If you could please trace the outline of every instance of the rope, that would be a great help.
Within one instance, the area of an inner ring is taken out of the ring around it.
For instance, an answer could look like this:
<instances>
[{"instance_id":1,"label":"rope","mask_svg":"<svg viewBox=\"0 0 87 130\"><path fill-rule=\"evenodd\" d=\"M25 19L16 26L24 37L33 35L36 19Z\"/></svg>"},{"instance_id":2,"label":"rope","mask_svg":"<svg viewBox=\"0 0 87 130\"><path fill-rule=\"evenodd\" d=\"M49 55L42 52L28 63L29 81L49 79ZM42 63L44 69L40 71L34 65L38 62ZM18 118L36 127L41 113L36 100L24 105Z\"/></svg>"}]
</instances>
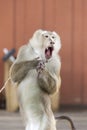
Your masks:
<instances>
[{"instance_id":1,"label":"rope","mask_svg":"<svg viewBox=\"0 0 87 130\"><path fill-rule=\"evenodd\" d=\"M7 81L5 82L4 86L0 89L0 93L6 88L8 81L12 78L9 77Z\"/></svg>"}]
</instances>

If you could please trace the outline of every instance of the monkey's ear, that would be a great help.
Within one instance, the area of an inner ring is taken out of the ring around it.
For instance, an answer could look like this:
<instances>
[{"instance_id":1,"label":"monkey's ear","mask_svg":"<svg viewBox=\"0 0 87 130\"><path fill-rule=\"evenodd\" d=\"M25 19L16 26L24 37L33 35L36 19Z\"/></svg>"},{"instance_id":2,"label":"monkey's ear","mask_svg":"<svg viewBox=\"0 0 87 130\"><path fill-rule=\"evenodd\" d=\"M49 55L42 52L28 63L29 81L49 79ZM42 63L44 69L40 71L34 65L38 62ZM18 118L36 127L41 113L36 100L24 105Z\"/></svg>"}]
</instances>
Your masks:
<instances>
[{"instance_id":1,"label":"monkey's ear","mask_svg":"<svg viewBox=\"0 0 87 130\"><path fill-rule=\"evenodd\" d=\"M58 35L57 34L54 30L53 33L54 35Z\"/></svg>"},{"instance_id":2,"label":"monkey's ear","mask_svg":"<svg viewBox=\"0 0 87 130\"><path fill-rule=\"evenodd\" d=\"M60 40L60 36L54 31L53 30L53 34L58 37L59 37Z\"/></svg>"},{"instance_id":3,"label":"monkey's ear","mask_svg":"<svg viewBox=\"0 0 87 130\"><path fill-rule=\"evenodd\" d=\"M41 29L39 29L35 31L33 35L34 39L36 36L36 38L40 38L39 37L43 32L43 30Z\"/></svg>"},{"instance_id":4,"label":"monkey's ear","mask_svg":"<svg viewBox=\"0 0 87 130\"><path fill-rule=\"evenodd\" d=\"M41 29L37 29L39 30L36 30L34 34L38 33L42 33L44 31Z\"/></svg>"},{"instance_id":5,"label":"monkey's ear","mask_svg":"<svg viewBox=\"0 0 87 130\"><path fill-rule=\"evenodd\" d=\"M39 47L43 45L39 43L41 43L42 34L43 30L39 29L35 31L32 37L29 41L32 45L33 48L38 48L36 49L41 48Z\"/></svg>"}]
</instances>

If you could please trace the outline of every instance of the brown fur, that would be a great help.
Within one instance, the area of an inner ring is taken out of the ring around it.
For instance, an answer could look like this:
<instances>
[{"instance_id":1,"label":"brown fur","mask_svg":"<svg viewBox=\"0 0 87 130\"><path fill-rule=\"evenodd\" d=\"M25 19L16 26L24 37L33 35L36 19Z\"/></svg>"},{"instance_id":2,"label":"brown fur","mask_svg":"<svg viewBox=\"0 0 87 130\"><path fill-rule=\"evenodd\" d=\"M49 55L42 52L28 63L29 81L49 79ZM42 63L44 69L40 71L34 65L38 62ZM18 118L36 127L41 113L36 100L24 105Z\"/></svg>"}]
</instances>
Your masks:
<instances>
[{"instance_id":1,"label":"brown fur","mask_svg":"<svg viewBox=\"0 0 87 130\"><path fill-rule=\"evenodd\" d=\"M13 82L17 82L19 84L25 77L30 70L36 68L37 64L38 66L39 61L36 59L35 59L31 61L24 61L17 63L14 65L13 65L11 69L11 74L10 72L11 75L11 79L12 77Z\"/></svg>"}]
</instances>

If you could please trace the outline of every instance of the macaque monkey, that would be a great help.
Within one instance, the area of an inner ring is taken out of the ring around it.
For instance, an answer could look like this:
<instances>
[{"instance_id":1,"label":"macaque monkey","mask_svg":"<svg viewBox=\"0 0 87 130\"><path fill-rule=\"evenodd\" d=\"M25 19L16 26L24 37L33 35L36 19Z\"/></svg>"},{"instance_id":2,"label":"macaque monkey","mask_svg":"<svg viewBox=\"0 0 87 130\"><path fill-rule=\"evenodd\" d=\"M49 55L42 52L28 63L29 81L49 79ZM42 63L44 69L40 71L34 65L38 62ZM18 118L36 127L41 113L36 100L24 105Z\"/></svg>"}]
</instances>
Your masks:
<instances>
[{"instance_id":1,"label":"macaque monkey","mask_svg":"<svg viewBox=\"0 0 87 130\"><path fill-rule=\"evenodd\" d=\"M61 65L60 58L58 54L59 51L61 47L61 44L59 35L55 32L41 30L37 30L34 34L32 38L30 39L28 44L24 45L20 48L18 53L17 58L12 66L10 70L10 75L12 82L17 83L18 87L17 89L18 99L21 111L24 116L25 120L25 130L56 130L56 123L51 107L50 95L55 94L53 93L59 92L60 87L61 83L60 72Z\"/></svg>"}]
</instances>

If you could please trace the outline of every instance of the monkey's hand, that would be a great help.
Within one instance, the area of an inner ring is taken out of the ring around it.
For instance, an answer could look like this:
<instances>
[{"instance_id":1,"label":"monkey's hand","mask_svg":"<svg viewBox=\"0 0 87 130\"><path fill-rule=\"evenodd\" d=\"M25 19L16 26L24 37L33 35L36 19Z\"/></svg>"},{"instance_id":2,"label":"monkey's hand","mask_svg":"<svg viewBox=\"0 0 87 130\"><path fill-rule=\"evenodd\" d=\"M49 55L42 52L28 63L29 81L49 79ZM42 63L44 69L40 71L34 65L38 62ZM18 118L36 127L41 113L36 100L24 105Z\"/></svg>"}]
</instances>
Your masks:
<instances>
[{"instance_id":1,"label":"monkey's hand","mask_svg":"<svg viewBox=\"0 0 87 130\"><path fill-rule=\"evenodd\" d=\"M35 58L34 60L28 61L15 62L12 66L10 70L10 76L13 82L15 82L19 83L24 79L27 74L31 69L35 69L40 61L39 58Z\"/></svg>"},{"instance_id":2,"label":"monkey's hand","mask_svg":"<svg viewBox=\"0 0 87 130\"><path fill-rule=\"evenodd\" d=\"M40 75L43 71L45 68L45 62L41 60L38 64L38 67L37 65L36 69L38 73L38 76L40 76Z\"/></svg>"}]
</instances>

